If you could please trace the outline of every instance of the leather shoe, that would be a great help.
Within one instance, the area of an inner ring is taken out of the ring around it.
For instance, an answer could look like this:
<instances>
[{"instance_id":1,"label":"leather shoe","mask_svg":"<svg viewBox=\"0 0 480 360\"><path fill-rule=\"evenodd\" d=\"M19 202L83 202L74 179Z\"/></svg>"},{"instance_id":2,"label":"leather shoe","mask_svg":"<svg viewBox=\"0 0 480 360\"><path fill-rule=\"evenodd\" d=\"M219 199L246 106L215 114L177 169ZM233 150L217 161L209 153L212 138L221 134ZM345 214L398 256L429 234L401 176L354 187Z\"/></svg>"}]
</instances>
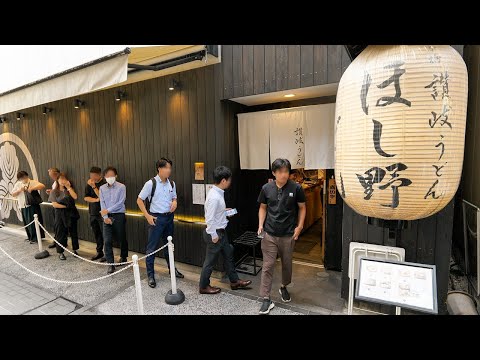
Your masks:
<instances>
[{"instance_id":1,"label":"leather shoe","mask_svg":"<svg viewBox=\"0 0 480 360\"><path fill-rule=\"evenodd\" d=\"M104 258L104 254L102 253L98 253L90 259L93 261L98 260L102 258L103 256Z\"/></svg>"},{"instance_id":2,"label":"leather shoe","mask_svg":"<svg viewBox=\"0 0 480 360\"><path fill-rule=\"evenodd\" d=\"M207 287L202 289L202 288L199 289L199 293L202 294L216 294L221 292L221 289L217 287L215 287L207 286Z\"/></svg>"},{"instance_id":3,"label":"leather shoe","mask_svg":"<svg viewBox=\"0 0 480 360\"><path fill-rule=\"evenodd\" d=\"M75 250L74 249L73 253L78 256L79 256L78 252Z\"/></svg>"},{"instance_id":4,"label":"leather shoe","mask_svg":"<svg viewBox=\"0 0 480 360\"><path fill-rule=\"evenodd\" d=\"M55 248L56 247L56 243L54 242L47 247L49 248Z\"/></svg>"},{"instance_id":5,"label":"leather shoe","mask_svg":"<svg viewBox=\"0 0 480 360\"><path fill-rule=\"evenodd\" d=\"M126 257L124 258L119 258L118 264L119 263L127 262L128 261Z\"/></svg>"},{"instance_id":6,"label":"leather shoe","mask_svg":"<svg viewBox=\"0 0 480 360\"><path fill-rule=\"evenodd\" d=\"M176 278L184 278L184 275L181 273L175 268L175 274ZM170 270L169 273L170 275Z\"/></svg>"},{"instance_id":7,"label":"leather shoe","mask_svg":"<svg viewBox=\"0 0 480 360\"><path fill-rule=\"evenodd\" d=\"M100 258L99 262L106 262L106 258L103 256L104 257Z\"/></svg>"},{"instance_id":8,"label":"leather shoe","mask_svg":"<svg viewBox=\"0 0 480 360\"><path fill-rule=\"evenodd\" d=\"M108 266L107 274L111 274L115 272L115 266L111 265L112 266Z\"/></svg>"},{"instance_id":9,"label":"leather shoe","mask_svg":"<svg viewBox=\"0 0 480 360\"><path fill-rule=\"evenodd\" d=\"M59 259L62 260L66 260L66 258L64 254L62 252L59 256Z\"/></svg>"},{"instance_id":10,"label":"leather shoe","mask_svg":"<svg viewBox=\"0 0 480 360\"><path fill-rule=\"evenodd\" d=\"M149 277L148 280L148 284L151 288L155 288L156 286L156 282L154 278L155 277Z\"/></svg>"},{"instance_id":11,"label":"leather shoe","mask_svg":"<svg viewBox=\"0 0 480 360\"><path fill-rule=\"evenodd\" d=\"M251 284L251 281L249 280L241 280L239 279L238 281L234 283L230 283L231 289L234 290L246 288L247 286Z\"/></svg>"}]
</instances>

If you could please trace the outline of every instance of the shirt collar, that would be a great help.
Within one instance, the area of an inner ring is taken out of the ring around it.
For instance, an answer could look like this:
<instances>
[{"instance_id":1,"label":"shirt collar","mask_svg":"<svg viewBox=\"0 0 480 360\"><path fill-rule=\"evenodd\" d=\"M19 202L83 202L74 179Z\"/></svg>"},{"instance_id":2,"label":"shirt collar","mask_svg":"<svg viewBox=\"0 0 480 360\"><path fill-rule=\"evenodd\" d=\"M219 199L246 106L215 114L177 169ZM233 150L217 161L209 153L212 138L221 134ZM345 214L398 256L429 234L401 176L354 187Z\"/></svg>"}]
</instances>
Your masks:
<instances>
[{"instance_id":1,"label":"shirt collar","mask_svg":"<svg viewBox=\"0 0 480 360\"><path fill-rule=\"evenodd\" d=\"M162 182L158 174L155 176L155 179L158 179L156 180L162 184L167 184L168 183L168 178L166 179L167 181L164 183Z\"/></svg>"},{"instance_id":2,"label":"shirt collar","mask_svg":"<svg viewBox=\"0 0 480 360\"><path fill-rule=\"evenodd\" d=\"M110 188L114 188L117 182L116 180L112 185L108 184L108 181L107 183L107 187Z\"/></svg>"},{"instance_id":3,"label":"shirt collar","mask_svg":"<svg viewBox=\"0 0 480 360\"><path fill-rule=\"evenodd\" d=\"M213 189L215 189L218 193L223 194L224 194L224 190L215 185L214 184Z\"/></svg>"}]
</instances>

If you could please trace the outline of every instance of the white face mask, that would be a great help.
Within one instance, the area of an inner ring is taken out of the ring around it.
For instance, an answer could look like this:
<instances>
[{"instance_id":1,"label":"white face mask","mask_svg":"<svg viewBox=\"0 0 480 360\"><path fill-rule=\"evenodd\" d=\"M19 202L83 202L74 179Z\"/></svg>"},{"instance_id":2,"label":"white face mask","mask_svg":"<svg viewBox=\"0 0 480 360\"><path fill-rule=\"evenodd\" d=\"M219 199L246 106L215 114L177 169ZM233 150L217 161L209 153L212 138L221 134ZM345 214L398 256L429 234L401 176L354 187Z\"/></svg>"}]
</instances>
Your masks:
<instances>
[{"instance_id":1,"label":"white face mask","mask_svg":"<svg viewBox=\"0 0 480 360\"><path fill-rule=\"evenodd\" d=\"M106 177L105 179L109 185L113 185L115 183L116 179L116 177Z\"/></svg>"}]
</instances>

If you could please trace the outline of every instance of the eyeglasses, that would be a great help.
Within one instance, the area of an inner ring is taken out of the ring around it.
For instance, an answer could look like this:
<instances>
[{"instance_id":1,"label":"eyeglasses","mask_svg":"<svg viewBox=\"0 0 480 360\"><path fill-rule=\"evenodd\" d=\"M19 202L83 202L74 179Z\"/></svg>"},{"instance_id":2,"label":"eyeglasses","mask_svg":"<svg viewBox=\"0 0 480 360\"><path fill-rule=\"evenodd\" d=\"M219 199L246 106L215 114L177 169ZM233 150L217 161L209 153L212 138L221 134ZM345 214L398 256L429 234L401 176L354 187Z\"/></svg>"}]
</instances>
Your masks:
<instances>
[{"instance_id":1,"label":"eyeglasses","mask_svg":"<svg viewBox=\"0 0 480 360\"><path fill-rule=\"evenodd\" d=\"M281 198L283 194L283 188L277 188L277 200L281 200Z\"/></svg>"}]
</instances>

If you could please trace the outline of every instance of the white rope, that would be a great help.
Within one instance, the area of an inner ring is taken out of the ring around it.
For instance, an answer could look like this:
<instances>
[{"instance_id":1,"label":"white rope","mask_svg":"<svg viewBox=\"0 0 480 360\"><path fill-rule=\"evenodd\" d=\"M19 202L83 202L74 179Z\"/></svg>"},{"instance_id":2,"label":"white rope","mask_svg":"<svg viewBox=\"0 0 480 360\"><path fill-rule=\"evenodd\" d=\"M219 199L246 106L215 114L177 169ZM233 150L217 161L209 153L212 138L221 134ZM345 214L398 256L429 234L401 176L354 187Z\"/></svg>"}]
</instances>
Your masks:
<instances>
[{"instance_id":1,"label":"white rope","mask_svg":"<svg viewBox=\"0 0 480 360\"><path fill-rule=\"evenodd\" d=\"M45 229L43 225L39 223L39 225L51 239L63 249L75 257L85 261L91 263L98 265L109 266L118 266L130 264L130 265L134 263L131 261L124 262L118 263L114 263L98 262L87 259L80 256L74 253L65 247L61 244ZM149 256L151 256L162 250L167 246L168 246L168 243L163 246L149 254L142 257L138 259L139 261L144 259Z\"/></svg>"},{"instance_id":2,"label":"white rope","mask_svg":"<svg viewBox=\"0 0 480 360\"><path fill-rule=\"evenodd\" d=\"M31 225L36 221L34 219L33 221L26 225L22 227L17 228L13 228L11 229L19 230L24 229Z\"/></svg>"},{"instance_id":3,"label":"white rope","mask_svg":"<svg viewBox=\"0 0 480 360\"><path fill-rule=\"evenodd\" d=\"M133 266L133 263L111 274L108 274L98 278L86 280L76 281L70 281L54 279L37 273L29 269L17 261L11 256L0 246L0 251L1 251L11 260L16 264L28 272L36 276L53 282L67 284L84 284L93 282L108 278L109 277L119 273Z\"/></svg>"}]
</instances>

